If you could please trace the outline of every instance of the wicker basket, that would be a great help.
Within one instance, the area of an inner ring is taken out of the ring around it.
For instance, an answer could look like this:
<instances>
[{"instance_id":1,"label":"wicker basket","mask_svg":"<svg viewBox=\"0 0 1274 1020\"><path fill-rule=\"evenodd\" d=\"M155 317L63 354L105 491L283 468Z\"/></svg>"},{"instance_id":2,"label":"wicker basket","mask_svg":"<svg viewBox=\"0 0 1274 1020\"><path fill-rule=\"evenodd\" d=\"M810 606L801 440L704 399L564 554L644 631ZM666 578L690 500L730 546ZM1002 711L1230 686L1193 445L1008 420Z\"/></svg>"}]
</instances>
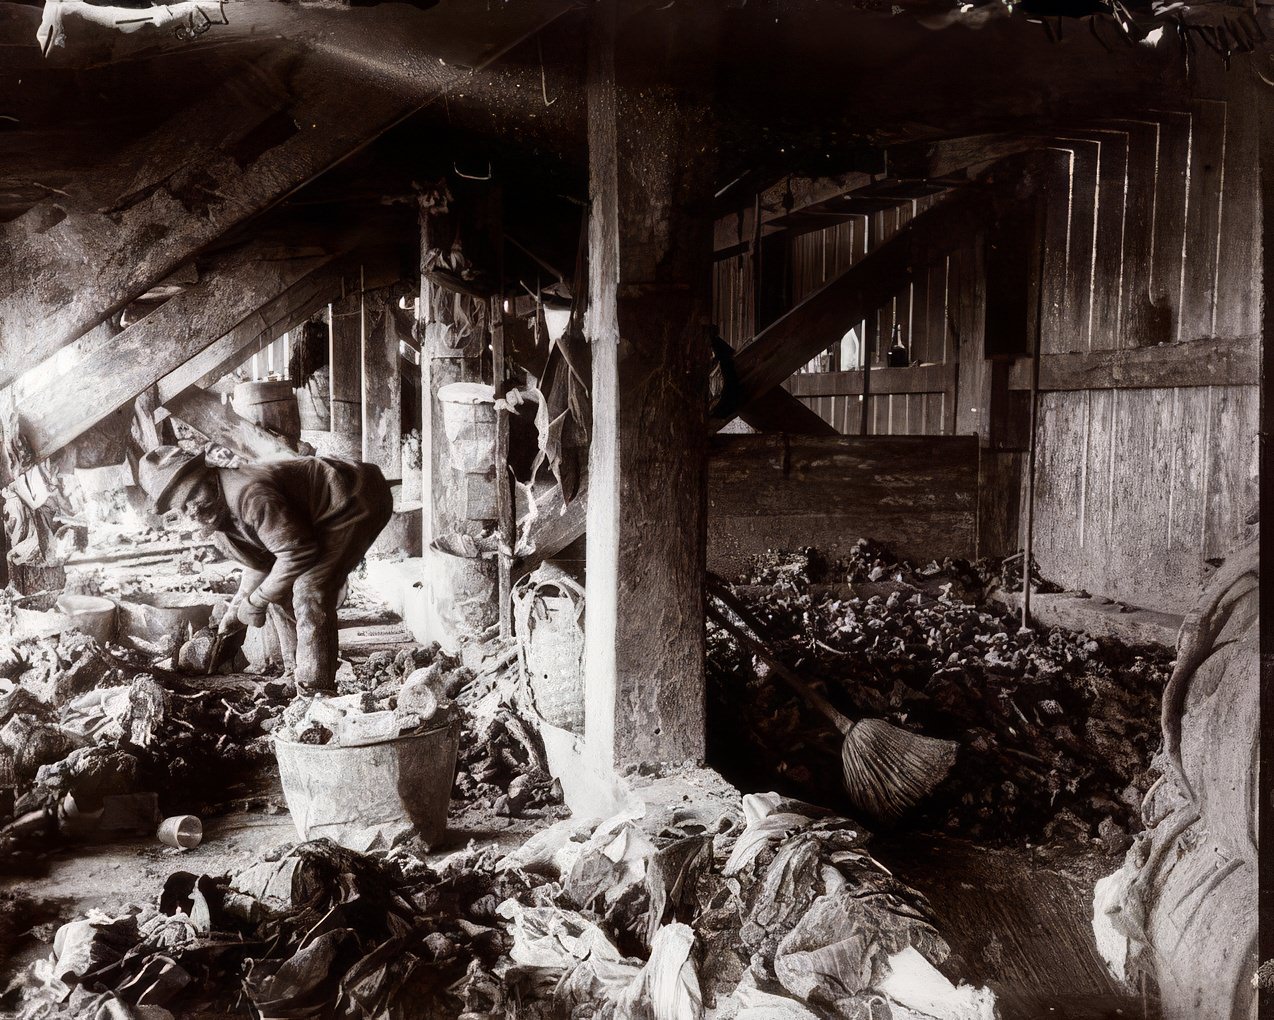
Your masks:
<instances>
[{"instance_id":1,"label":"wicker basket","mask_svg":"<svg viewBox=\"0 0 1274 1020\"><path fill-rule=\"evenodd\" d=\"M580 585L559 568L545 565L533 572L518 585L513 597L514 618L521 670L539 715L549 724L580 735L584 729L584 591Z\"/></svg>"}]
</instances>

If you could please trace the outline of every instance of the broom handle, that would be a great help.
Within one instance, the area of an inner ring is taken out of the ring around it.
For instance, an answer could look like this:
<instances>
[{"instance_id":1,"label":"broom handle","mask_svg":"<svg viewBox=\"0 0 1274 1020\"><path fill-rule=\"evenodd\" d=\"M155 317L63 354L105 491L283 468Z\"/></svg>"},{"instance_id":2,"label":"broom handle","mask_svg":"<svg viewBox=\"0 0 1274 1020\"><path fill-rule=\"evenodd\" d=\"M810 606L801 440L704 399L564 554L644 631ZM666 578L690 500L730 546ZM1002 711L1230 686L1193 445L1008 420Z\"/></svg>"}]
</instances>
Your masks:
<instances>
[{"instance_id":1,"label":"broom handle","mask_svg":"<svg viewBox=\"0 0 1274 1020\"><path fill-rule=\"evenodd\" d=\"M842 734L847 735L856 723L842 714L825 698L814 690L797 674L774 656L766 646L739 628L714 606L709 603L708 608L709 615L734 636L737 640L765 662L769 668L780 676L803 698L831 721Z\"/></svg>"}]
</instances>

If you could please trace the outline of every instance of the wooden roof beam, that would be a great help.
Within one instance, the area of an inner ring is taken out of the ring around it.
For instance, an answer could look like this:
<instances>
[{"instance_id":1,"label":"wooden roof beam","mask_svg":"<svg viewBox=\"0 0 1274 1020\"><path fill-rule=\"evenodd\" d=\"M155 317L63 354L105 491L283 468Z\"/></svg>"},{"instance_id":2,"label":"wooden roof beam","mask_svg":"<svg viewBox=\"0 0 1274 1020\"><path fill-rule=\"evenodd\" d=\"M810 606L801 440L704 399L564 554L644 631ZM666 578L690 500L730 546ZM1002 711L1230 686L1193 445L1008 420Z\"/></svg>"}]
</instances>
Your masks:
<instances>
[{"instance_id":1,"label":"wooden roof beam","mask_svg":"<svg viewBox=\"0 0 1274 1020\"><path fill-rule=\"evenodd\" d=\"M165 403L190 386L210 386L253 354L267 346L284 333L303 322L326 305L340 298L347 289L357 284L357 266L351 266L350 259L339 259L317 268L251 313L223 336L162 378L158 383L160 402Z\"/></svg>"},{"instance_id":2,"label":"wooden roof beam","mask_svg":"<svg viewBox=\"0 0 1274 1020\"><path fill-rule=\"evenodd\" d=\"M414 32L357 31L357 22L346 20L337 45L331 33L301 26L295 38L285 36L238 87L219 90L125 152L120 160L0 228L0 246L9 256L0 290L0 387L9 383L23 365L38 363L140 296L221 235L270 206L436 99L571 8L564 0L533 0L484 15L481 36L444 63L425 37L427 27L442 22L422 17Z\"/></svg>"},{"instance_id":3,"label":"wooden roof beam","mask_svg":"<svg viewBox=\"0 0 1274 1020\"><path fill-rule=\"evenodd\" d=\"M196 386L187 388L165 405L167 410L210 440L249 460L277 460L299 456L283 440L263 427L247 420L234 411L233 407L222 402L221 396Z\"/></svg>"},{"instance_id":4,"label":"wooden roof beam","mask_svg":"<svg viewBox=\"0 0 1274 1020\"><path fill-rule=\"evenodd\" d=\"M214 271L114 337L97 344L74 369L74 386L64 377L54 378L39 390L24 397L18 407L21 431L37 461L48 457L120 407L179 368L249 316L337 256L332 255L285 261L269 261L243 257L232 265Z\"/></svg>"}]
</instances>

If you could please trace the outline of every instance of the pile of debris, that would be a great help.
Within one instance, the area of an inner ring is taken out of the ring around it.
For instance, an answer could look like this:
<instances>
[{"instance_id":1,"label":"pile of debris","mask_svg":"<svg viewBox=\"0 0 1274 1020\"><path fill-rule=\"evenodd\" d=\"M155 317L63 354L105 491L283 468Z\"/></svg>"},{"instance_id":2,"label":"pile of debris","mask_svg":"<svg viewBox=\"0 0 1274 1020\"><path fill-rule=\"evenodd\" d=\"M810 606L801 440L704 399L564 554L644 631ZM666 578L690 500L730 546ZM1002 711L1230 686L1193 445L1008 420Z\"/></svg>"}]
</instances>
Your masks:
<instances>
[{"instance_id":1,"label":"pile of debris","mask_svg":"<svg viewBox=\"0 0 1274 1020\"><path fill-rule=\"evenodd\" d=\"M871 856L861 826L769 793L732 804L700 801L660 810L624 812L602 822L567 820L540 832L510 854L468 849L430 867L403 845L360 855L321 840L281 848L242 872L218 876L174 874L153 901L114 917L93 913L58 930L49 957L33 966L0 1004L26 1018L147 1017L241 1013L246 1004L260 1016L538 1018L567 1016L675 1020L757 1015L794 1020L859 1016L991 1020L995 1007L989 991L953 985L937 969L948 953L921 897L892 878Z\"/></svg>"},{"instance_id":2,"label":"pile of debris","mask_svg":"<svg viewBox=\"0 0 1274 1020\"><path fill-rule=\"evenodd\" d=\"M271 757L266 729L296 692L287 681L228 677L188 678L156 668L139 653L114 646L104 648L93 639L74 631L53 637L6 644L0 656L0 859L5 868L24 868L32 858L73 838L96 832L153 832L160 814L213 812L229 779Z\"/></svg>"},{"instance_id":3,"label":"pile of debris","mask_svg":"<svg viewBox=\"0 0 1274 1020\"><path fill-rule=\"evenodd\" d=\"M1170 655L1157 649L1134 648L1053 628L1019 633L1018 621L1002 608L980 599L990 583L987 566L953 562L916 568L862 542L848 563L828 564L811 551L767 555L733 592L761 623L778 658L813 682L849 718L882 718L923 735L958 741L960 748L952 774L911 820L916 825L991 843L1102 839L1114 853L1126 848L1145 791L1156 777L1148 766L1158 739L1158 702L1170 671ZM821 803L845 804L836 769L839 735L815 717L724 631L712 627L709 642L710 754L726 772L751 789L782 780L789 791Z\"/></svg>"}]
</instances>

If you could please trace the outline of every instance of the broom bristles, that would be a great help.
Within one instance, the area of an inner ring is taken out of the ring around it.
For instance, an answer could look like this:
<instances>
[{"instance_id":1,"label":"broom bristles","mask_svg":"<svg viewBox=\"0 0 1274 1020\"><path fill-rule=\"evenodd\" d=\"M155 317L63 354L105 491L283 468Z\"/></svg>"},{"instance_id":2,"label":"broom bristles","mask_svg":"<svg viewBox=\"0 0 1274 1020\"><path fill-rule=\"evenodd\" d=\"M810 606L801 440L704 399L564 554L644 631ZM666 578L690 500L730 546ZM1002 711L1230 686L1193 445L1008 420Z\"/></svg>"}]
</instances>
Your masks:
<instances>
[{"instance_id":1,"label":"broom bristles","mask_svg":"<svg viewBox=\"0 0 1274 1020\"><path fill-rule=\"evenodd\" d=\"M867 719L859 722L849 730L842 747L843 779L848 796L855 808L874 818L889 821L896 820L934 789L948 774L955 760L957 744L951 741L932 738L912 733L879 719Z\"/></svg>"}]
</instances>

